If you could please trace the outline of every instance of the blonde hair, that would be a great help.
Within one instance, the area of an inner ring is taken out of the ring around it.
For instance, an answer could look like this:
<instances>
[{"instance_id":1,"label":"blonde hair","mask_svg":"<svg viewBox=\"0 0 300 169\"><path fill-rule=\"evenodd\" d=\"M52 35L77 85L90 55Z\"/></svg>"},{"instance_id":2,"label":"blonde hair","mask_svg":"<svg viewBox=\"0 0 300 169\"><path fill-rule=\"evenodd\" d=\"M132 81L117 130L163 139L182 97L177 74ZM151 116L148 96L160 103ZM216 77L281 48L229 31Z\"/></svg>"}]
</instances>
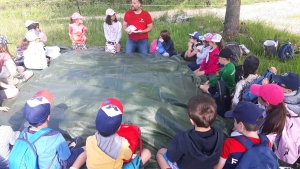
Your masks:
<instances>
[{"instance_id":1,"label":"blonde hair","mask_svg":"<svg viewBox=\"0 0 300 169\"><path fill-rule=\"evenodd\" d=\"M26 50L27 49L29 45L29 41L25 38L23 39L21 39L19 43L19 47L23 50Z\"/></svg>"},{"instance_id":2,"label":"blonde hair","mask_svg":"<svg viewBox=\"0 0 300 169\"><path fill-rule=\"evenodd\" d=\"M8 48L7 45L8 44L0 44L0 53L7 53L12 57L11 53L10 53Z\"/></svg>"}]
</instances>

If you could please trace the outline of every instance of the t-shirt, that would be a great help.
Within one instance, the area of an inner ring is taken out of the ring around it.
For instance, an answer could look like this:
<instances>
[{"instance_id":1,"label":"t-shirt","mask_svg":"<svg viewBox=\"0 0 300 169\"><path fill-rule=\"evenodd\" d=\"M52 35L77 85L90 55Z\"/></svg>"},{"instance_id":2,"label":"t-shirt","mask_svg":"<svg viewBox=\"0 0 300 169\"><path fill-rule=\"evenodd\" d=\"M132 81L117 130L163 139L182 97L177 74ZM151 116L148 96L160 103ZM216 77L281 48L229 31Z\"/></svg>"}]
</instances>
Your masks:
<instances>
[{"instance_id":1,"label":"t-shirt","mask_svg":"<svg viewBox=\"0 0 300 169\"><path fill-rule=\"evenodd\" d=\"M69 24L69 34L70 38L72 41L72 43L76 43L81 44L79 43L84 43L86 40L85 31L86 33L87 29L83 24L71 23L73 24Z\"/></svg>"},{"instance_id":2,"label":"t-shirt","mask_svg":"<svg viewBox=\"0 0 300 169\"><path fill-rule=\"evenodd\" d=\"M234 64L230 62L230 63L227 64L219 71L217 76L209 80L210 84L210 87L215 87L215 84L217 80L222 79L226 84L230 91L231 92L233 91L235 84L235 68Z\"/></svg>"},{"instance_id":3,"label":"t-shirt","mask_svg":"<svg viewBox=\"0 0 300 169\"><path fill-rule=\"evenodd\" d=\"M51 169L57 169L61 167L61 165L59 161L64 161L68 159L70 157L71 153L66 141L62 135L58 131L52 130L35 142L34 144L37 150L39 168L48 168L50 165L54 157L53 165L52 163ZM28 137L29 137L37 131L28 130L27 129Z\"/></svg>"},{"instance_id":4,"label":"t-shirt","mask_svg":"<svg viewBox=\"0 0 300 169\"><path fill-rule=\"evenodd\" d=\"M247 150L246 147L236 139L234 137L230 137L225 140L223 144L221 157L225 159L227 159L223 169L234 169L236 166L238 162L238 161L246 150ZM248 137L254 144L260 144L260 138L256 138ZM268 146L271 150L272 145L269 140L269 146Z\"/></svg>"},{"instance_id":5,"label":"t-shirt","mask_svg":"<svg viewBox=\"0 0 300 169\"><path fill-rule=\"evenodd\" d=\"M147 11L142 10L140 14L135 14L133 10L130 10L126 12L124 17L124 21L127 22L128 26L132 25L136 27L136 30L143 30L147 28L147 25L152 23L152 19L150 15ZM141 33L143 34L135 33L131 33L133 34L128 34L129 38L133 40L137 40L146 39L148 38L148 33Z\"/></svg>"},{"instance_id":6,"label":"t-shirt","mask_svg":"<svg viewBox=\"0 0 300 169\"><path fill-rule=\"evenodd\" d=\"M13 129L9 126L1 125L0 128L0 137L1 135L0 144L0 167L1 169L5 169L8 168L8 162L7 164L8 157L10 153L10 145L14 145L14 144L16 140L19 136L20 132L18 131L13 131Z\"/></svg>"},{"instance_id":7,"label":"t-shirt","mask_svg":"<svg viewBox=\"0 0 300 169\"><path fill-rule=\"evenodd\" d=\"M119 43L120 40L122 35L122 26L120 22L118 21L116 22L112 22L112 25L108 25L105 21L103 24L104 34L107 42L108 41L113 41L117 43Z\"/></svg>"}]
</instances>

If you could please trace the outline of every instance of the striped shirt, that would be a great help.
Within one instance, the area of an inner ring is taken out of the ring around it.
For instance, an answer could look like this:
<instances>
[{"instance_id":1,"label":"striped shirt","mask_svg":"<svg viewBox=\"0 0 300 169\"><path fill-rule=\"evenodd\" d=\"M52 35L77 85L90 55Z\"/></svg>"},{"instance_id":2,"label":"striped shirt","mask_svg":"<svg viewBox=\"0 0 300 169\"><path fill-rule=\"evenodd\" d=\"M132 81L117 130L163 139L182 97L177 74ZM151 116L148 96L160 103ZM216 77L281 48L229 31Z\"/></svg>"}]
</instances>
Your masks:
<instances>
[{"instance_id":1,"label":"striped shirt","mask_svg":"<svg viewBox=\"0 0 300 169\"><path fill-rule=\"evenodd\" d=\"M0 144L0 167L1 169L5 169L8 168L8 164L7 162L10 151L10 145L14 145L14 144L16 140L19 136L20 132L18 131L15 132L10 126L1 125L0 128L0 137L1 135Z\"/></svg>"}]
</instances>

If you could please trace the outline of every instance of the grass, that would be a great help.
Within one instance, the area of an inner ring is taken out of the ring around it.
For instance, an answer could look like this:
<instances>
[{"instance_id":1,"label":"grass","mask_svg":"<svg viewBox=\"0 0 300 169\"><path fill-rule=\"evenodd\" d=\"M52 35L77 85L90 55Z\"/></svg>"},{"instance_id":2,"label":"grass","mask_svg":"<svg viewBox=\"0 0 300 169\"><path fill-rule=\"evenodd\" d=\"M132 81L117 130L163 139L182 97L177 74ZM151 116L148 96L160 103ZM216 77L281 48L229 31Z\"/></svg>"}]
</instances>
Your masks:
<instances>
[{"instance_id":1,"label":"grass","mask_svg":"<svg viewBox=\"0 0 300 169\"><path fill-rule=\"evenodd\" d=\"M0 11L0 15L4 16L0 25L1 33L7 36L9 41L14 43L8 46L12 54L16 54L16 47L20 39L23 38L27 30L25 29L24 24L25 20L30 19L40 21L42 27L48 36L48 40L47 45L61 44L71 46L68 34L68 20L58 20L52 19L58 17L68 17L76 10L76 6L71 5L71 2L47 2L53 5L40 6L40 4L47 3L39 0L35 5L19 8L7 8ZM242 33L239 37L227 41L235 41L241 44L245 44L246 47L251 50L251 54L259 57L261 61L260 71L262 71L271 66L276 66L279 73L290 71L300 74L300 67L296 65L299 63L299 55L295 55L295 59L291 60L286 63L279 62L277 58L273 58L265 57L264 54L262 44L258 42L260 40L271 39L277 34L281 43L287 39L291 39L291 43L300 45L300 37L286 32L273 29L272 26L265 23L245 21L246 26L241 29ZM166 23L167 14L159 18L154 20L154 28L149 34L149 43L159 36L159 32L164 29L168 29L171 33L171 36L175 43L175 47L176 51L183 51L187 49L188 34L197 30L202 33L211 32L215 32L220 33L223 28L222 20L211 15L192 18L189 22L177 24L172 24ZM94 19L85 20L84 23L89 29L87 33L87 46L103 46L105 41L102 25L104 21L93 18ZM95 16L104 14L103 12L97 11L97 8L105 9L109 6L102 6L99 4L95 4L92 9L88 10L89 4L81 8L82 10ZM124 48L127 36L124 31L121 41L122 48L123 46ZM128 9L128 6L121 6L120 9L124 7L124 11ZM0 3L5 0L0 0Z\"/></svg>"}]
</instances>

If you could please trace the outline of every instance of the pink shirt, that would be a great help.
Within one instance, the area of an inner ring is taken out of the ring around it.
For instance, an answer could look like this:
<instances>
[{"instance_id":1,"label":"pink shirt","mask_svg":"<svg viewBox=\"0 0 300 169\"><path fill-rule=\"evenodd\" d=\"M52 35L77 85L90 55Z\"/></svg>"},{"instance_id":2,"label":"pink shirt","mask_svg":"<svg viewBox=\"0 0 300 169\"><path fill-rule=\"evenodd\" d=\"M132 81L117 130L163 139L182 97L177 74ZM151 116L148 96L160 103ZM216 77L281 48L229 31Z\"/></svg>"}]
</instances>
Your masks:
<instances>
[{"instance_id":1,"label":"pink shirt","mask_svg":"<svg viewBox=\"0 0 300 169\"><path fill-rule=\"evenodd\" d=\"M86 40L85 32L87 31L87 27L86 27L82 24L72 23L74 24L69 24L69 32L70 38L73 44L74 43L84 43Z\"/></svg>"}]
</instances>

